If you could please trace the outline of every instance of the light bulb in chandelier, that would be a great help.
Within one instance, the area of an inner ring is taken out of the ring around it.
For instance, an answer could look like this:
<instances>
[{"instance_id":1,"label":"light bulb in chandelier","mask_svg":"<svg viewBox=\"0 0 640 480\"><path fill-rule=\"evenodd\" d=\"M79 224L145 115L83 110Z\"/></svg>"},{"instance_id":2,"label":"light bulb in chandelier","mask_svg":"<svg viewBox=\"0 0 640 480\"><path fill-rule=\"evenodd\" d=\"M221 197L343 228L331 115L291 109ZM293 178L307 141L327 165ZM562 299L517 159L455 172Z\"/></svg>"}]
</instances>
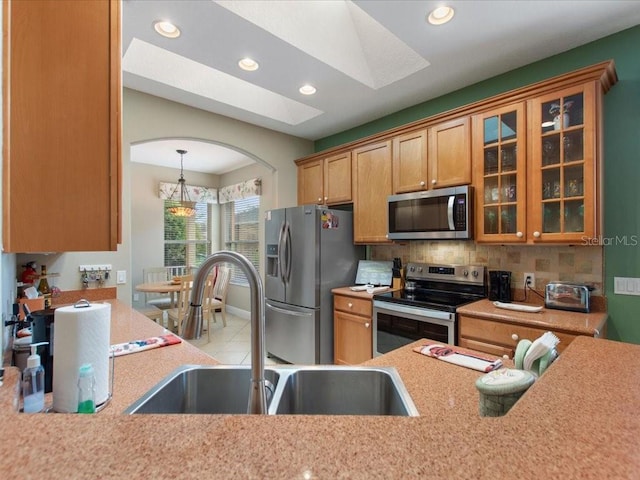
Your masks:
<instances>
[{"instance_id":1,"label":"light bulb in chandelier","mask_svg":"<svg viewBox=\"0 0 640 480\"><path fill-rule=\"evenodd\" d=\"M175 151L180 155L181 168L180 169L180 177L177 184L170 197L172 199L177 190L180 189L180 204L172 206L167 209L171 215L179 217L191 217L196 213L195 206L196 202L191 201L188 191L185 184L185 180L183 174L183 156L188 152L185 150L179 149Z\"/></svg>"}]
</instances>

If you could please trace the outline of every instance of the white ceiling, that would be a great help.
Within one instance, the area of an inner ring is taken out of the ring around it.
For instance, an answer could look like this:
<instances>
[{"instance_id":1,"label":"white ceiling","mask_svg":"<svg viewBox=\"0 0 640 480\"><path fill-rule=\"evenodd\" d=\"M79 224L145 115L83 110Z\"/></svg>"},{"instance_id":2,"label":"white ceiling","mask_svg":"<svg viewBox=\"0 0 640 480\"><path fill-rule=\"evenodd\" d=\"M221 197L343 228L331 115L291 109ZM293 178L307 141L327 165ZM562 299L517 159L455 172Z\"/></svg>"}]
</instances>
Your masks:
<instances>
[{"instance_id":1,"label":"white ceiling","mask_svg":"<svg viewBox=\"0 0 640 480\"><path fill-rule=\"evenodd\" d=\"M452 22L436 28L425 21L426 14L444 2L423 0L288 0L284 1L250 0L224 1L202 0L124 0L123 5L123 86L312 141L325 137L622 30L640 24L640 2L636 0L518 0L456 0L445 2L456 10ZM173 141L135 146L131 160L180 167L176 147L191 151L185 158L185 169L219 174L233 169L235 161L251 163L250 159L214 144L195 145L192 140L183 140L179 147ZM183 34L177 39L163 38L152 29L155 20L169 20L178 26ZM251 73L239 69L236 62L247 55L260 63L260 69ZM306 82L318 88L314 96L301 95L297 89Z\"/></svg>"}]
</instances>

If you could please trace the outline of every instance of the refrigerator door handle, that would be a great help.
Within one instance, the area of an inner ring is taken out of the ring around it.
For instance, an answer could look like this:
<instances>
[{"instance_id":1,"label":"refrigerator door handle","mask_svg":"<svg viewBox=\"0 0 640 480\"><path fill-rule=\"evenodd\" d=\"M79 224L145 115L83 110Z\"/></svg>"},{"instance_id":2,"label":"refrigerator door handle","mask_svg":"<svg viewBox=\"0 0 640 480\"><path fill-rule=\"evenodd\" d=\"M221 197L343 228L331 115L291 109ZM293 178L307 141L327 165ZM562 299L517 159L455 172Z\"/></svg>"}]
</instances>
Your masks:
<instances>
[{"instance_id":1,"label":"refrigerator door handle","mask_svg":"<svg viewBox=\"0 0 640 480\"><path fill-rule=\"evenodd\" d=\"M290 280L291 268L291 257L292 257L290 224L286 221L284 229L284 254L286 259L284 273L284 282L288 284Z\"/></svg>"},{"instance_id":2,"label":"refrigerator door handle","mask_svg":"<svg viewBox=\"0 0 640 480\"><path fill-rule=\"evenodd\" d=\"M278 239L278 267L280 279L284 284L285 281L285 268L283 260L284 252L284 248L285 222L283 221L280 227Z\"/></svg>"},{"instance_id":3,"label":"refrigerator door handle","mask_svg":"<svg viewBox=\"0 0 640 480\"><path fill-rule=\"evenodd\" d=\"M290 315L302 317L307 317L312 316L312 313L308 312L298 312L290 310L287 310L273 305L268 302L265 302L267 308L274 310L274 311L288 315Z\"/></svg>"}]
</instances>

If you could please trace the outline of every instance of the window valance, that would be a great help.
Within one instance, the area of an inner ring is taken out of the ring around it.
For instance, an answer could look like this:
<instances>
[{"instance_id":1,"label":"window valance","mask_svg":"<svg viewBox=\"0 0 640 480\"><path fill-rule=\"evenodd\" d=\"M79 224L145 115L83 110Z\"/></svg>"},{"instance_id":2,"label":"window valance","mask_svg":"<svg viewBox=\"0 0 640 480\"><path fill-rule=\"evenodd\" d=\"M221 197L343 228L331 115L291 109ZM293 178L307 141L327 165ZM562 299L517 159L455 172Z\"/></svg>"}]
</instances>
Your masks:
<instances>
[{"instance_id":1,"label":"window valance","mask_svg":"<svg viewBox=\"0 0 640 480\"><path fill-rule=\"evenodd\" d=\"M218 203L218 193L217 189L208 187L185 185L185 189L188 193L191 201L201 203L209 203L214 204ZM159 182L159 198L163 200L180 200L180 189L176 187L176 183Z\"/></svg>"},{"instance_id":2,"label":"window valance","mask_svg":"<svg viewBox=\"0 0 640 480\"><path fill-rule=\"evenodd\" d=\"M220 204L222 204L247 198L261 195L261 178L255 178L253 179L220 188L218 195L218 200Z\"/></svg>"}]
</instances>

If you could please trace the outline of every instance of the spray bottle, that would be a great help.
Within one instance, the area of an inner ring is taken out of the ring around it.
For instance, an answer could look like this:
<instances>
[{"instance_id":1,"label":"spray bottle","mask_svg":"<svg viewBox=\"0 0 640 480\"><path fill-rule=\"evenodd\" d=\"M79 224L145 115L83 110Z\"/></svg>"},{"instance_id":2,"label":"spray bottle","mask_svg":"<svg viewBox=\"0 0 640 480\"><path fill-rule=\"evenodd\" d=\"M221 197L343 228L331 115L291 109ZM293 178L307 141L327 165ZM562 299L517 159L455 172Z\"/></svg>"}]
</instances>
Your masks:
<instances>
[{"instance_id":1,"label":"spray bottle","mask_svg":"<svg viewBox=\"0 0 640 480\"><path fill-rule=\"evenodd\" d=\"M45 374L40 357L37 353L37 346L49 344L46 342L38 342L30 345L31 349L31 354L27 360L27 368L23 371L22 378L22 385L24 409L24 413L37 413L44 410L44 403L45 385L44 380Z\"/></svg>"}]
</instances>

